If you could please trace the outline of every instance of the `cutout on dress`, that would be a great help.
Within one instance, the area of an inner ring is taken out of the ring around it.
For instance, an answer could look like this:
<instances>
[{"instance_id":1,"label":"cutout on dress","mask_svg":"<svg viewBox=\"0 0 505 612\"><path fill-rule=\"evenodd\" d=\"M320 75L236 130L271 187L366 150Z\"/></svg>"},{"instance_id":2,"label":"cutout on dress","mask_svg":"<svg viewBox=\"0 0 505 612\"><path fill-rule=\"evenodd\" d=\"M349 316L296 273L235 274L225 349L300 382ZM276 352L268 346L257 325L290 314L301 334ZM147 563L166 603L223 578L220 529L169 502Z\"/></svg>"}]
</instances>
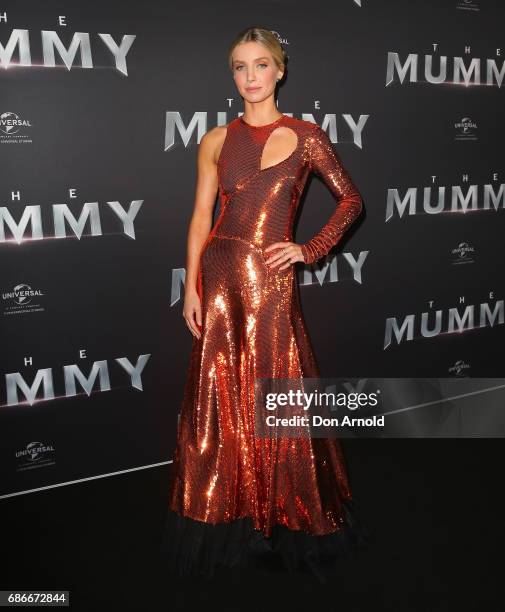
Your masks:
<instances>
[{"instance_id":1,"label":"cutout on dress","mask_svg":"<svg viewBox=\"0 0 505 612\"><path fill-rule=\"evenodd\" d=\"M262 150L260 162L260 171L276 166L289 158L296 151L298 144L298 137L295 131L288 127L281 126L274 129L270 134Z\"/></svg>"}]
</instances>

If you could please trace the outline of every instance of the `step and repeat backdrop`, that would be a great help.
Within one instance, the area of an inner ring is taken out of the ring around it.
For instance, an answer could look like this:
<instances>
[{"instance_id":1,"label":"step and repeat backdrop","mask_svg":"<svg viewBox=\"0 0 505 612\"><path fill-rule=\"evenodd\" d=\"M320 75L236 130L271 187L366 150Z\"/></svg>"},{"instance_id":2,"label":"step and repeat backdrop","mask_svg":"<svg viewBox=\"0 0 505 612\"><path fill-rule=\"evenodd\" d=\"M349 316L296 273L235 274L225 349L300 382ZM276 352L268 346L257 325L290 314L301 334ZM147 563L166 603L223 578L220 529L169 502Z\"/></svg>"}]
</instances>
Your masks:
<instances>
[{"instance_id":1,"label":"step and repeat backdrop","mask_svg":"<svg viewBox=\"0 0 505 612\"><path fill-rule=\"evenodd\" d=\"M187 232L194 202L197 148L202 136L214 126L227 124L244 110L226 61L229 45L238 32L253 24L274 31L289 55L287 78L279 92L278 107L285 114L318 123L325 129L363 196L364 214L337 248L315 266L297 265L303 310L323 376L488 377L503 375L504 317L504 167L505 40L503 34L504 4L494 0L452 0L417 2L382 0L341 0L330 3L285 1L245 2L88 1L0 2L0 252L1 258L0 497L171 461L192 339L182 317ZM309 181L297 227L296 241L305 242L322 227L335 205L329 191L317 177Z\"/></svg>"}]
</instances>

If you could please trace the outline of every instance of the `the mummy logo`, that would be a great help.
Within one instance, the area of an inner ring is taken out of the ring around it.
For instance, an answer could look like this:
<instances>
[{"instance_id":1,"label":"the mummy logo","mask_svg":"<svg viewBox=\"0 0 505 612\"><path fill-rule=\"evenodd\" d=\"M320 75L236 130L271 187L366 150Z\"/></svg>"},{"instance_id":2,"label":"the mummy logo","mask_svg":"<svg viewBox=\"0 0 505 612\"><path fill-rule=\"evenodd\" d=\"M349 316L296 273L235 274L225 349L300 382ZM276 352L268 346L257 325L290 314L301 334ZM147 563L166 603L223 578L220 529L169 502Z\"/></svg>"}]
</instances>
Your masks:
<instances>
[{"instance_id":1,"label":"the mummy logo","mask_svg":"<svg viewBox=\"0 0 505 612\"><path fill-rule=\"evenodd\" d=\"M165 134L164 151L174 150L181 141L185 148L192 142L199 143L209 128L208 112L204 111L195 112L187 124L182 118L180 112L167 110L165 118ZM356 121L350 114L343 114L342 119L349 134L346 140L351 140L357 147L362 148L363 140L362 135L364 127L370 115L360 115ZM326 114L321 124L321 128L326 131L331 142L337 143L339 129L337 129L337 114ZM230 122L229 113L218 111L217 116L217 126L223 126ZM313 113L302 113L300 119L316 123ZM287 116L293 116L293 113L286 113Z\"/></svg>"},{"instance_id":2,"label":"the mummy logo","mask_svg":"<svg viewBox=\"0 0 505 612\"><path fill-rule=\"evenodd\" d=\"M32 205L26 206L19 211L12 212L6 207L0 207L0 243L13 242L20 244L29 240L41 240L48 237L55 238L76 238L80 240L83 235L95 237L103 236L101 216L102 214L98 202L85 202L82 207L78 216L73 213L67 204L52 204L51 209L52 215L51 232L43 225L42 216L42 209L40 205ZM120 221L120 232L135 240L135 233L134 222L144 200L132 200L126 210L119 201L111 201L106 203L115 215L114 219ZM13 198L19 196L19 192L13 193ZM90 233L83 234L87 226ZM10 235L6 235L8 228Z\"/></svg>"},{"instance_id":3,"label":"the mummy logo","mask_svg":"<svg viewBox=\"0 0 505 612\"><path fill-rule=\"evenodd\" d=\"M321 286L331 283L339 282L343 278L348 279L352 278L356 283L363 284L363 270L364 264L369 254L369 251L360 251L357 256L350 252L343 252L336 255L329 254L313 264L303 264L297 269L299 286L317 285Z\"/></svg>"},{"instance_id":4,"label":"the mummy logo","mask_svg":"<svg viewBox=\"0 0 505 612\"><path fill-rule=\"evenodd\" d=\"M34 33L26 29L12 29L8 39L3 35L0 40L0 67L6 68L39 66L50 68L64 65L68 71L76 67L91 69L95 67L92 52L90 33L84 32L75 32L67 45L60 39L60 35L54 30L44 30L40 32ZM98 36L102 44L102 49L111 55L117 70L127 76L128 74L126 57L137 35L125 34L118 44L110 34L99 33ZM35 36L40 39L42 50L42 64L32 62L32 40ZM7 13L0 13L0 21L7 22ZM19 58L17 62L12 59L16 50ZM64 18L60 17L60 25L65 25ZM65 32L64 38L67 40L71 37ZM81 61L77 63L78 53Z\"/></svg>"},{"instance_id":5,"label":"the mummy logo","mask_svg":"<svg viewBox=\"0 0 505 612\"><path fill-rule=\"evenodd\" d=\"M454 185L449 187L443 186L409 187L401 192L396 188L389 188L387 192L386 214L385 221L389 221L395 216L401 219L405 216L413 216L421 214L433 215L450 212L455 213L462 213L493 210L497 212L500 208L505 208L505 194L504 183L499 184L469 185L465 188L459 185ZM468 182L468 176L464 175L463 182Z\"/></svg>"},{"instance_id":6,"label":"the mummy logo","mask_svg":"<svg viewBox=\"0 0 505 612\"><path fill-rule=\"evenodd\" d=\"M398 53L389 51L387 59L386 80L386 87L395 82L402 84L407 83L416 83L421 80L428 83L436 85L446 83L469 86L470 85L478 85L497 86L501 88L505 72L505 61L500 59L488 58L484 60L480 58L458 57L448 58L447 56L431 55L430 54L422 56L416 53L410 53L405 60L401 60ZM424 70L420 75L420 66L424 62ZM470 48L466 47L465 52L468 56ZM439 44L434 44L435 49Z\"/></svg>"},{"instance_id":7,"label":"the mummy logo","mask_svg":"<svg viewBox=\"0 0 505 612\"><path fill-rule=\"evenodd\" d=\"M454 125L456 132L455 136L455 140L477 140L477 137L475 133L477 126L476 122L467 117L463 117L460 121L455 123Z\"/></svg>"},{"instance_id":8,"label":"the mummy logo","mask_svg":"<svg viewBox=\"0 0 505 612\"><path fill-rule=\"evenodd\" d=\"M52 444L44 443L37 441L32 441L27 444L26 447L15 452L15 459L17 460L18 470L29 469L36 467L42 467L42 465L51 465L55 463L54 458L55 451Z\"/></svg>"},{"instance_id":9,"label":"the mummy logo","mask_svg":"<svg viewBox=\"0 0 505 612\"><path fill-rule=\"evenodd\" d=\"M363 266L370 251L361 251L357 257L351 252L343 252L338 255L328 255L319 261L312 264L303 264L297 270L299 285L303 286L319 284L321 286L331 283L339 282L343 278L347 279L351 278L359 284L363 284ZM171 277L170 300L170 306L173 306L181 300L184 293L184 286L186 274L185 268L172 269Z\"/></svg>"},{"instance_id":10,"label":"the mummy logo","mask_svg":"<svg viewBox=\"0 0 505 612\"><path fill-rule=\"evenodd\" d=\"M476 250L466 242L461 242L458 246L451 251L452 261L452 265L470 264L475 262L474 255Z\"/></svg>"},{"instance_id":11,"label":"the mummy logo","mask_svg":"<svg viewBox=\"0 0 505 612\"><path fill-rule=\"evenodd\" d=\"M36 371L34 375L27 375L20 372L5 373L7 402L8 406L24 404L32 405L38 402L56 399L53 368L44 368ZM63 374L62 379L63 393L57 397L72 397L85 394L89 397L96 387L95 392L111 391L110 367L106 359L92 362L92 367L87 367L87 375L78 364L63 365ZM151 354L141 354L134 365L127 357L114 358L114 363L119 365L119 372L118 376L127 374L131 387L143 391L141 375ZM32 360L27 357L24 364L29 365Z\"/></svg>"},{"instance_id":12,"label":"the mummy logo","mask_svg":"<svg viewBox=\"0 0 505 612\"><path fill-rule=\"evenodd\" d=\"M170 306L174 306L178 302L181 300L183 293L183 289L185 281L186 273L185 268L178 268L176 269L172 269L171 285L170 302Z\"/></svg>"},{"instance_id":13,"label":"the mummy logo","mask_svg":"<svg viewBox=\"0 0 505 612\"><path fill-rule=\"evenodd\" d=\"M7 135L14 135L18 133L23 128L32 127L28 119L21 119L16 113L10 112L5 112L0 115L0 132L1 132Z\"/></svg>"},{"instance_id":14,"label":"the mummy logo","mask_svg":"<svg viewBox=\"0 0 505 612\"><path fill-rule=\"evenodd\" d=\"M465 331L495 326L504 324L504 300L499 300L491 304L487 303L464 305L465 298L460 298L462 306L450 308L446 311L440 310L423 312L420 316L415 314L410 314L403 317L390 317L386 319L384 343L384 349L389 348L394 341L398 345L406 341L410 341L421 338L435 338L442 334L459 334Z\"/></svg>"},{"instance_id":15,"label":"the mummy logo","mask_svg":"<svg viewBox=\"0 0 505 612\"><path fill-rule=\"evenodd\" d=\"M470 365L462 360L457 360L454 365L448 368L448 371L451 376L460 377L468 376L468 372L470 368Z\"/></svg>"}]
</instances>

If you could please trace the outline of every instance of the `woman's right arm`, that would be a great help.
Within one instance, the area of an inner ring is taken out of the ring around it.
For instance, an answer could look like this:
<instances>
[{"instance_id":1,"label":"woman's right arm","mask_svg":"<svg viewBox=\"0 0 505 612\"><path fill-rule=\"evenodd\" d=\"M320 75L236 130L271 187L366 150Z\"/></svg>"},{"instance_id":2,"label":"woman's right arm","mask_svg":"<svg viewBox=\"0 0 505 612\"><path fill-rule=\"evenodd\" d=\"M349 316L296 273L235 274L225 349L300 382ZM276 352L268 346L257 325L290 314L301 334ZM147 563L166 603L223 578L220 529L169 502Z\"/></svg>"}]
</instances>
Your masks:
<instances>
[{"instance_id":1,"label":"woman's right arm","mask_svg":"<svg viewBox=\"0 0 505 612\"><path fill-rule=\"evenodd\" d=\"M183 315L190 330L193 335L200 338L201 316L201 305L197 290L197 279L201 250L212 228L212 217L218 189L217 162L216 152L224 137L223 132L226 128L218 127L212 129L203 136L199 145L197 159L197 178L194 208L189 227L187 239L187 250L184 305Z\"/></svg>"}]
</instances>

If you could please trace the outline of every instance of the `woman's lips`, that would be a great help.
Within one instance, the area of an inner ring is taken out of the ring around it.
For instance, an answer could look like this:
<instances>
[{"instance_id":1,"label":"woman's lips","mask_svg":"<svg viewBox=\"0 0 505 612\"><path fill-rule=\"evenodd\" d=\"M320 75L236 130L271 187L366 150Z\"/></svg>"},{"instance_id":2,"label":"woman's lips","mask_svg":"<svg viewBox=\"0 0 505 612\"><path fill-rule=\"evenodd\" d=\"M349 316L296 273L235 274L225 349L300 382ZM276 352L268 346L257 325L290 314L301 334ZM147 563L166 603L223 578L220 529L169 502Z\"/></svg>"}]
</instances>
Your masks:
<instances>
[{"instance_id":1,"label":"woman's lips","mask_svg":"<svg viewBox=\"0 0 505 612\"><path fill-rule=\"evenodd\" d=\"M247 87L246 90L249 91L255 91L261 89L261 87Z\"/></svg>"}]
</instances>

